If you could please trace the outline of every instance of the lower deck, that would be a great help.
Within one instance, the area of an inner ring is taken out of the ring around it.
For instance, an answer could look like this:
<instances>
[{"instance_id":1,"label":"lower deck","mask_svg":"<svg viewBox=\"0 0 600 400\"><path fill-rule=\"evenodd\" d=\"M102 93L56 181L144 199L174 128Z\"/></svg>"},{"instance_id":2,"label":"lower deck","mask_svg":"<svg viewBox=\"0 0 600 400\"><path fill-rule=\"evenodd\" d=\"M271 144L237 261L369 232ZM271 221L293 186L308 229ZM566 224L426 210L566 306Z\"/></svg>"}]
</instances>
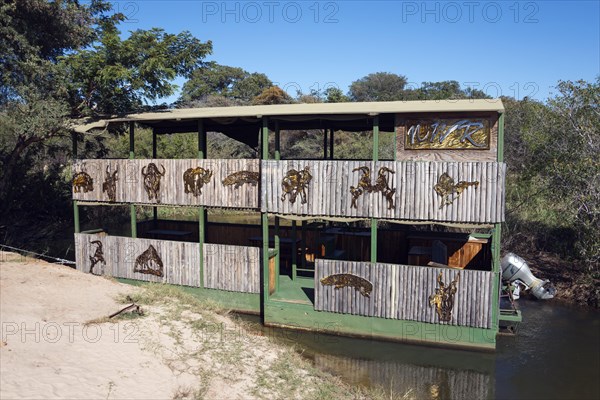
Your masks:
<instances>
[{"instance_id":1,"label":"lower deck","mask_svg":"<svg viewBox=\"0 0 600 400\"><path fill-rule=\"evenodd\" d=\"M205 241L201 242L198 221L150 220L137 224L137 238L131 238L111 235L101 229L76 234L77 268L86 272L109 275L131 282L147 281L178 285L199 296L211 298L225 307L240 312L260 314L265 325L352 336L471 348L493 349L498 328L498 274L493 263L492 232L443 232L396 224L383 224L377 228L377 260L372 262L371 229L365 221L345 223L282 221L271 217L268 228L251 223L225 223L208 219L204 232ZM268 238L268 253L264 253L263 237Z\"/></svg>"}]
</instances>

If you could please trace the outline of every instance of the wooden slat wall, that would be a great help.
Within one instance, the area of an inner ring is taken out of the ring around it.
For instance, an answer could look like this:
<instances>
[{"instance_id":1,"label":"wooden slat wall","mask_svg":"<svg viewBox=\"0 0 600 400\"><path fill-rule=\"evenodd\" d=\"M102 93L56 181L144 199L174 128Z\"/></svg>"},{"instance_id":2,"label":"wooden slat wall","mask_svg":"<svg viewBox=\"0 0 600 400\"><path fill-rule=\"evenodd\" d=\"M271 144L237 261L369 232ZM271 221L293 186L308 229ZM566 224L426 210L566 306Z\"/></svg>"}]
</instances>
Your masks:
<instances>
[{"instance_id":1,"label":"wooden slat wall","mask_svg":"<svg viewBox=\"0 0 600 400\"><path fill-rule=\"evenodd\" d=\"M199 244L195 243L110 236L102 234L80 234L75 234L76 268L89 274L91 264L89 257L93 255L97 247L92 241L102 241L106 265L96 264L94 274L146 281L188 286L200 287L200 263ZM260 293L260 249L255 247L209 244L204 244L204 287L239 292ZM136 258L152 244L163 261L164 277L133 272Z\"/></svg>"},{"instance_id":2,"label":"wooden slat wall","mask_svg":"<svg viewBox=\"0 0 600 400\"><path fill-rule=\"evenodd\" d=\"M260 248L256 247L213 244L204 244L204 287L229 291L251 293L260 293Z\"/></svg>"},{"instance_id":3,"label":"wooden slat wall","mask_svg":"<svg viewBox=\"0 0 600 400\"><path fill-rule=\"evenodd\" d=\"M248 171L259 172L259 159L156 159L134 160L114 160L79 160L75 163L73 175L83 170L93 178L93 191L86 193L81 192L77 193L73 192L73 199L84 201L96 201L109 202L107 194L102 192L102 184L106 176L106 169L108 165L111 172L118 168L118 177L115 202L122 203L157 204L154 200L150 201L143 185L142 169L153 162L158 168L161 173L163 165L166 171L165 176L161 178L159 198L161 204L178 205L200 205L220 207L247 208L259 208L259 184L253 185L247 183L238 188L234 185L226 186L222 184L223 179L232 173L244 170ZM183 176L186 169L200 167L213 171L210 182L202 187L201 193L195 198L191 193L185 194Z\"/></svg>"},{"instance_id":4,"label":"wooden slat wall","mask_svg":"<svg viewBox=\"0 0 600 400\"><path fill-rule=\"evenodd\" d=\"M348 217L370 217L390 219L478 223L495 223L504 221L504 204L505 164L493 162L456 162L434 161L423 162L401 161L300 161L296 160L274 161L262 161L262 211L285 214ZM388 209L388 202L381 192L371 193L363 193L358 199L356 208L351 207L352 196L350 192L350 186L357 186L362 173L352 170L362 166L368 166L371 170L371 184L375 184L378 172L381 167L386 167L396 172L388 175L389 187L397 189L394 198L394 208ZM283 191L281 183L287 171L293 169L300 170L308 165L313 178L308 187L306 204L302 204L300 194L293 205L288 198L281 200ZM479 181L479 187L468 187L452 204L441 207L443 199L435 192L434 187L442 173L448 173L456 183L460 181Z\"/></svg>"},{"instance_id":5,"label":"wooden slat wall","mask_svg":"<svg viewBox=\"0 0 600 400\"><path fill-rule=\"evenodd\" d=\"M492 287L493 273L488 271L464 270L459 271L445 268L426 267L379 263L375 264L359 262L317 259L315 278L315 310L396 319L486 328L491 328ZM429 305L429 297L438 286L437 277L442 271L442 280L447 286L460 271L451 322L440 322L434 307ZM337 289L333 286L323 285L319 280L332 274L352 274L365 279L373 284L373 291L368 299L352 287L346 287Z\"/></svg>"},{"instance_id":6,"label":"wooden slat wall","mask_svg":"<svg viewBox=\"0 0 600 400\"><path fill-rule=\"evenodd\" d=\"M77 269L88 273L91 265L89 257L94 255L96 247L91 241L100 240L103 245L104 258L106 265L103 270L98 263L94 269L95 274L153 282L157 282L196 287L200 287L200 252L198 243L145 239L136 239L125 237L91 234L76 234L75 235ZM136 258L151 245L155 247L163 263L163 277L134 272Z\"/></svg>"}]
</instances>

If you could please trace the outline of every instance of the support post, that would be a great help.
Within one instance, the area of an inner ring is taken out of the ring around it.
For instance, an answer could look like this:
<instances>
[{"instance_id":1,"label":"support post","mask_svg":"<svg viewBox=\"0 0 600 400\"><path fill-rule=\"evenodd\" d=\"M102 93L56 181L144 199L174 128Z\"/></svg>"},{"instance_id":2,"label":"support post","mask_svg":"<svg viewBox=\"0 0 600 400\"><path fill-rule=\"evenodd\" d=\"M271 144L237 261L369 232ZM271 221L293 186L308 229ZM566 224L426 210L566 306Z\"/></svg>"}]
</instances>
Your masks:
<instances>
[{"instance_id":1,"label":"support post","mask_svg":"<svg viewBox=\"0 0 600 400\"><path fill-rule=\"evenodd\" d=\"M74 233L80 233L80 227L79 208L77 200L73 200L74 224ZM77 158L77 149L78 145L77 140L77 133L72 131L72 151L73 165Z\"/></svg>"},{"instance_id":2,"label":"support post","mask_svg":"<svg viewBox=\"0 0 600 400\"><path fill-rule=\"evenodd\" d=\"M135 125L133 121L130 121L129 126L129 159L134 159L135 150L135 146L134 135Z\"/></svg>"},{"instance_id":3,"label":"support post","mask_svg":"<svg viewBox=\"0 0 600 400\"><path fill-rule=\"evenodd\" d=\"M329 157L332 161L334 158L334 130L332 127L330 130L329 147L330 145Z\"/></svg>"},{"instance_id":4,"label":"support post","mask_svg":"<svg viewBox=\"0 0 600 400\"><path fill-rule=\"evenodd\" d=\"M204 247L206 231L206 224L207 214L204 206L198 206L199 236L199 249L200 255L199 259L200 263L199 268L200 286L204 289ZM197 159L203 159L206 157L206 133L204 130L203 120L199 119L197 128L198 134L198 146Z\"/></svg>"},{"instance_id":5,"label":"support post","mask_svg":"<svg viewBox=\"0 0 600 400\"><path fill-rule=\"evenodd\" d=\"M80 233L80 223L79 210L78 201L76 200L73 201L74 221L74 232L76 233Z\"/></svg>"},{"instance_id":6,"label":"support post","mask_svg":"<svg viewBox=\"0 0 600 400\"><path fill-rule=\"evenodd\" d=\"M371 236L370 255L370 259L371 263L377 263L377 230L378 222L376 218L371 218ZM378 161L379 155L379 116L375 116L373 120L373 161Z\"/></svg>"},{"instance_id":7,"label":"support post","mask_svg":"<svg viewBox=\"0 0 600 400\"><path fill-rule=\"evenodd\" d=\"M503 162L504 156L504 117L504 113L499 113L498 127L497 150L497 161L499 162Z\"/></svg>"},{"instance_id":8,"label":"support post","mask_svg":"<svg viewBox=\"0 0 600 400\"><path fill-rule=\"evenodd\" d=\"M500 260L501 234L501 224L497 223L494 226L492 241L492 254L493 260L492 265L492 269L494 276L492 292L492 329L497 331L499 328L499 308L500 286L501 275Z\"/></svg>"},{"instance_id":9,"label":"support post","mask_svg":"<svg viewBox=\"0 0 600 400\"><path fill-rule=\"evenodd\" d=\"M155 159L157 158L157 135L155 129L153 129L152 134L152 158ZM153 211L153 228L155 229L157 228L158 214L158 208L155 206L152 207Z\"/></svg>"},{"instance_id":10,"label":"support post","mask_svg":"<svg viewBox=\"0 0 600 400\"><path fill-rule=\"evenodd\" d=\"M135 128L135 124L132 120L129 123L129 159L135 159L135 143L134 138ZM134 204L130 204L130 210L131 238L137 238L137 220L136 209Z\"/></svg>"},{"instance_id":11,"label":"support post","mask_svg":"<svg viewBox=\"0 0 600 400\"><path fill-rule=\"evenodd\" d=\"M297 273L297 224L295 220L292 220L292 230L291 234L292 246L292 253L291 257L292 269L292 276L295 277Z\"/></svg>"},{"instance_id":12,"label":"support post","mask_svg":"<svg viewBox=\"0 0 600 400\"><path fill-rule=\"evenodd\" d=\"M263 302L268 301L269 293L269 283L270 279L269 264L269 230L268 211L266 208L265 211L261 213L262 239L263 283ZM269 131L268 124L268 120L266 117L262 117L261 142L261 160L268 160L268 135Z\"/></svg>"},{"instance_id":13,"label":"support post","mask_svg":"<svg viewBox=\"0 0 600 400\"><path fill-rule=\"evenodd\" d=\"M323 159L326 160L327 158L327 153L328 145L327 147L328 137L328 130L326 127L323 131L324 136L323 143Z\"/></svg>"},{"instance_id":14,"label":"support post","mask_svg":"<svg viewBox=\"0 0 600 400\"><path fill-rule=\"evenodd\" d=\"M274 245L276 253L277 253L275 261L275 290L277 291L279 288L280 266L281 262L281 256L280 233L280 218L277 216L275 216L274 225L275 223L274 241ZM281 157L280 146L280 136L279 121L275 121L275 160L279 161Z\"/></svg>"},{"instance_id":15,"label":"support post","mask_svg":"<svg viewBox=\"0 0 600 400\"><path fill-rule=\"evenodd\" d=\"M398 114L395 114L394 119L394 141L393 160L395 161L397 160L398 148L398 141L397 143L398 135L398 122L399 124Z\"/></svg>"}]
</instances>

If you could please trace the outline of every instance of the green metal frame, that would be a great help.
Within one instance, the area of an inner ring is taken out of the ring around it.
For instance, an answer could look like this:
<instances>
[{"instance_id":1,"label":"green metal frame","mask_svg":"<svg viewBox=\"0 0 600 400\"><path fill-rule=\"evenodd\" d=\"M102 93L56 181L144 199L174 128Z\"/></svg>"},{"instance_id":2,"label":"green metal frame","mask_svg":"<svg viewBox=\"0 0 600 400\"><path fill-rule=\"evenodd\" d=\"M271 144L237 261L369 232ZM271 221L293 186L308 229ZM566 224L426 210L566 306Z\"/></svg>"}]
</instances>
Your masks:
<instances>
[{"instance_id":1,"label":"green metal frame","mask_svg":"<svg viewBox=\"0 0 600 400\"><path fill-rule=\"evenodd\" d=\"M199 259L200 263L199 267L200 285L204 288L204 249L206 225L206 211L204 206L199 206L198 209L199 233L199 247L200 257ZM207 148L206 133L204 130L204 125L202 120L199 120L197 128L198 146L197 159L205 159L207 154Z\"/></svg>"},{"instance_id":2,"label":"green metal frame","mask_svg":"<svg viewBox=\"0 0 600 400\"><path fill-rule=\"evenodd\" d=\"M263 241L262 246L263 276L263 302L266 303L269 299L269 277L270 279L269 270L269 230L268 211L265 204L265 208L261 214L262 237ZM268 119L265 117L262 118L261 141L261 159L266 161L269 157L268 150L268 132L269 134ZM266 187L265 190L269 190Z\"/></svg>"},{"instance_id":3,"label":"green metal frame","mask_svg":"<svg viewBox=\"0 0 600 400\"><path fill-rule=\"evenodd\" d=\"M130 121L129 126L129 159L133 160L135 157L135 142L134 138L135 128L135 123L132 121ZM135 204L130 204L130 213L131 235L132 238L137 238L137 218Z\"/></svg>"},{"instance_id":4,"label":"green metal frame","mask_svg":"<svg viewBox=\"0 0 600 400\"><path fill-rule=\"evenodd\" d=\"M370 256L370 260L373 264L377 262L377 234L378 220L375 218L371 218L371 231ZM379 157L379 116L375 116L373 119L373 161L378 161Z\"/></svg>"}]
</instances>

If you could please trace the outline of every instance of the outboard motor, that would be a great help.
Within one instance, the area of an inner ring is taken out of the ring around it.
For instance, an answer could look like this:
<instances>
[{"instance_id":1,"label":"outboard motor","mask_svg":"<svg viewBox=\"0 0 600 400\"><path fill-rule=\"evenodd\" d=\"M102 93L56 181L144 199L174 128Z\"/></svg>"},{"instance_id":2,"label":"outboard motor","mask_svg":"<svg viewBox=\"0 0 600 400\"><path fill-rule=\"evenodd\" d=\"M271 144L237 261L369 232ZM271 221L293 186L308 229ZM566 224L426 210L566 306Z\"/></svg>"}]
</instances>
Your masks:
<instances>
[{"instance_id":1,"label":"outboard motor","mask_svg":"<svg viewBox=\"0 0 600 400\"><path fill-rule=\"evenodd\" d=\"M549 299L553 298L556 292L555 288L550 284L548 280L542 280L535 277L527 264L522 258L512 253L508 253L501 259L502 278L510 283L521 284L527 289L530 289L534 296L539 299ZM518 290L516 294L515 298L518 298Z\"/></svg>"}]
</instances>

